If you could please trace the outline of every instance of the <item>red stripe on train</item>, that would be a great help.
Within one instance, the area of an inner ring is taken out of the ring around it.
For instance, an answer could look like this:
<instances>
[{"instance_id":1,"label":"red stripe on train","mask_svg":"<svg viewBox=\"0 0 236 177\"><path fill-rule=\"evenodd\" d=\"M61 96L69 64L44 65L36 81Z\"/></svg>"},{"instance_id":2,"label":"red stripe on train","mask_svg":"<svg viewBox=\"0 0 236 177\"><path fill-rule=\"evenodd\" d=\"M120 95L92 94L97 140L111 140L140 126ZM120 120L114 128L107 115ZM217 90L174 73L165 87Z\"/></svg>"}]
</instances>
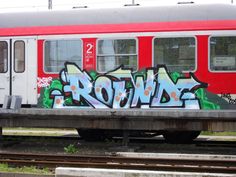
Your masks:
<instances>
[{"instance_id":1,"label":"red stripe on train","mask_svg":"<svg viewBox=\"0 0 236 177\"><path fill-rule=\"evenodd\" d=\"M157 32L166 31L164 32L173 31L188 31L211 30L232 30L236 29L236 20L219 20L221 21L215 20L217 21L191 21L169 22L138 23L120 24L106 24L84 25L54 26L50 26L36 27L38 26L31 27L27 27L5 28L0 28L0 36L9 36L40 35L75 34L81 34L104 33L110 33L133 32Z\"/></svg>"}]
</instances>

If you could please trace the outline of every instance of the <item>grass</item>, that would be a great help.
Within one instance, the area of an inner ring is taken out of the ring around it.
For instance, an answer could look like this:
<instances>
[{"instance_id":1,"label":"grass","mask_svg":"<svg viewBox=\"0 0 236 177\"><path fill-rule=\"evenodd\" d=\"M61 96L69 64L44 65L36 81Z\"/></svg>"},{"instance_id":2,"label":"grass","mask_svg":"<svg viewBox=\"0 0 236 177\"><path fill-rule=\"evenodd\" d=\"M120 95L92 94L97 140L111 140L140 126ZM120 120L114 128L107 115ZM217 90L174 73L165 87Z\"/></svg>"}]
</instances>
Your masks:
<instances>
[{"instance_id":1,"label":"grass","mask_svg":"<svg viewBox=\"0 0 236 177\"><path fill-rule=\"evenodd\" d=\"M3 135L24 135L41 136L62 136L66 134L76 134L77 136L77 131L74 129L65 129L47 128L8 128L4 127L3 130Z\"/></svg>"},{"instance_id":2,"label":"grass","mask_svg":"<svg viewBox=\"0 0 236 177\"><path fill-rule=\"evenodd\" d=\"M64 128L66 129L60 128L30 128L18 127L14 128L10 127L5 127L2 129L7 130L28 130L26 131L30 130L34 130L37 131L35 130L40 131L53 131L60 130L67 131L65 130L72 131L76 129L67 128L69 129Z\"/></svg>"},{"instance_id":3,"label":"grass","mask_svg":"<svg viewBox=\"0 0 236 177\"><path fill-rule=\"evenodd\" d=\"M202 130L201 135L216 136L236 136L236 132L215 132L203 131Z\"/></svg>"},{"instance_id":4,"label":"grass","mask_svg":"<svg viewBox=\"0 0 236 177\"><path fill-rule=\"evenodd\" d=\"M0 162L0 172L16 173L34 174L47 175L53 175L53 172L48 169L49 168L38 169L38 168L34 166L28 167L11 167L7 164L1 164Z\"/></svg>"}]
</instances>

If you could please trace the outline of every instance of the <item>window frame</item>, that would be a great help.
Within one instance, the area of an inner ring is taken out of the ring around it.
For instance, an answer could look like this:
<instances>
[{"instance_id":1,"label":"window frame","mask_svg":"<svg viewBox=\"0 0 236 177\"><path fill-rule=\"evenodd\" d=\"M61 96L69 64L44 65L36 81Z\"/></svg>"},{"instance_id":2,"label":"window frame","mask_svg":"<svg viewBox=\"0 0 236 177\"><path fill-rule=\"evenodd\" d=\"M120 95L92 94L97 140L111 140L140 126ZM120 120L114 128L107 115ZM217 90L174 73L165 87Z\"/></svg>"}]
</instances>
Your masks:
<instances>
[{"instance_id":1,"label":"window frame","mask_svg":"<svg viewBox=\"0 0 236 177\"><path fill-rule=\"evenodd\" d=\"M6 71L2 72L0 72L0 74L3 74L8 72L9 68L8 64L9 66L9 46L8 41L3 40L1 41L0 42L6 43L7 51L7 59L6 63L7 67ZM4 62L3 64L5 64Z\"/></svg>"},{"instance_id":2,"label":"window frame","mask_svg":"<svg viewBox=\"0 0 236 177\"><path fill-rule=\"evenodd\" d=\"M208 40L208 71L212 73L236 73L236 69L234 70L212 70L210 66L211 66L211 43L210 45L211 38L216 37L236 37L236 35L234 34L230 35L232 34L218 34L216 35L212 34L214 35L209 35Z\"/></svg>"},{"instance_id":3,"label":"window frame","mask_svg":"<svg viewBox=\"0 0 236 177\"><path fill-rule=\"evenodd\" d=\"M130 37L126 38L124 37L118 38L120 37L113 38L115 37L109 38L111 37L106 38L104 37L102 38L97 38L96 43L96 72L99 73L106 73L113 70L113 69L108 71L104 71L102 72L98 71L98 57L100 56L104 57L105 56L137 56L137 68L136 70L132 68L128 68L133 70L131 71L133 72L137 72L139 68L139 49L138 38L136 37ZM99 41L101 41L102 40L135 40L136 52L136 54L122 54L106 55L99 55L98 52L99 51L98 46Z\"/></svg>"},{"instance_id":4,"label":"window frame","mask_svg":"<svg viewBox=\"0 0 236 177\"><path fill-rule=\"evenodd\" d=\"M155 44L154 46L155 42L155 39L171 38L194 38L195 42L195 66L193 70L186 70L180 72L182 73L191 73L189 72L193 73L196 72L198 67L197 68L198 58L198 54L197 52L198 48L198 44L197 37L194 35L188 35L186 36L182 35L184 36L178 35L162 35L160 36L154 36L152 40L152 67L156 67L156 65L154 65L155 56L154 54L155 46L154 48ZM168 68L167 66L168 73L169 72L170 72ZM160 64L158 65L162 65L164 64ZM173 72L177 72L179 71L175 71Z\"/></svg>"},{"instance_id":5,"label":"window frame","mask_svg":"<svg viewBox=\"0 0 236 177\"><path fill-rule=\"evenodd\" d=\"M53 39L49 38L48 39L44 39L43 42L43 72L47 74L59 74L60 72L61 71L55 72L51 72L45 71L45 54L46 50L45 49L45 45L47 41L80 41L81 43L81 65L80 69L84 70L83 69L83 42L82 38L51 38Z\"/></svg>"},{"instance_id":6,"label":"window frame","mask_svg":"<svg viewBox=\"0 0 236 177\"><path fill-rule=\"evenodd\" d=\"M26 68L26 45L24 40L15 40L13 46L14 53L13 62L13 69L15 73L24 73ZM15 60L16 62L15 58L16 60L16 53L15 46L16 42L23 42L24 46L24 70L19 72L20 71L16 71L16 65Z\"/></svg>"}]
</instances>

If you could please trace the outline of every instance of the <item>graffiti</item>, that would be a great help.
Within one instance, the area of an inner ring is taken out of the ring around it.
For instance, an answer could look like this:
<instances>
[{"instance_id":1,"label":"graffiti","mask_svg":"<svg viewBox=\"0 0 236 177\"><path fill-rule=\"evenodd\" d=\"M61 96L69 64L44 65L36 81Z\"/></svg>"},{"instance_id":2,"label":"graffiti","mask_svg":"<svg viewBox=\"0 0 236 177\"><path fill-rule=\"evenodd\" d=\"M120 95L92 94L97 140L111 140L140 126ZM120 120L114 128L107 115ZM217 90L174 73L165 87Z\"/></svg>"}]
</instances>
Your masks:
<instances>
[{"instance_id":1,"label":"graffiti","mask_svg":"<svg viewBox=\"0 0 236 177\"><path fill-rule=\"evenodd\" d=\"M46 87L48 87L50 84L52 80L52 77L38 77L37 80L37 84L39 88Z\"/></svg>"},{"instance_id":2,"label":"graffiti","mask_svg":"<svg viewBox=\"0 0 236 177\"><path fill-rule=\"evenodd\" d=\"M189 73L189 77L180 77L174 81L172 79L165 66L158 66L155 68L147 68L144 74L132 73L132 69L126 69L122 66L114 70L101 75L93 76L85 70L81 70L75 63L65 63L65 68L60 73L60 81L62 84L62 89L51 89L50 96L53 100L52 108L57 108L100 108L113 108L117 109L122 108L164 108L199 109L201 108L199 100L195 93L200 88L206 87L208 85L201 82L191 73ZM66 99L70 97L73 99L71 105L65 104Z\"/></svg>"},{"instance_id":3,"label":"graffiti","mask_svg":"<svg viewBox=\"0 0 236 177\"><path fill-rule=\"evenodd\" d=\"M226 93L221 93L221 98L227 99L225 100L228 101L229 104L234 104L235 106L236 102L236 99L233 99L231 95L232 94Z\"/></svg>"}]
</instances>

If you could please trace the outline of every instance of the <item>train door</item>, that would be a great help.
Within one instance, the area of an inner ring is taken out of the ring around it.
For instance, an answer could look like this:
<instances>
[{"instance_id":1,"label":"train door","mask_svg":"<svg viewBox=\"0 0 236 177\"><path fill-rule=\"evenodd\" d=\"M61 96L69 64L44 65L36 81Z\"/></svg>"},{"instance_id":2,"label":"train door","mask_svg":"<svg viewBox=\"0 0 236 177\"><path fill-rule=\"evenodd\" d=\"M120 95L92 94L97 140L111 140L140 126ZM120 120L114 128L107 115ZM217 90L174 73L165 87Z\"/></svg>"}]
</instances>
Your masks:
<instances>
[{"instance_id":1,"label":"train door","mask_svg":"<svg viewBox=\"0 0 236 177\"><path fill-rule=\"evenodd\" d=\"M9 40L0 39L0 104L3 104L4 99L5 95L9 95L10 86L9 82L10 78L10 74L9 59L10 50L9 49Z\"/></svg>"},{"instance_id":2,"label":"train door","mask_svg":"<svg viewBox=\"0 0 236 177\"><path fill-rule=\"evenodd\" d=\"M1 84L0 88L4 88L1 93L0 103L3 103L4 97L6 95L18 95L22 97L22 104L37 104L37 47L36 42L37 42L35 38L26 38L24 39L20 38L12 39L5 41L7 45L6 50L8 50L2 57L0 52L0 62L3 57L4 59L3 61L7 60L6 62L2 62L7 66L3 67L5 72L0 75ZM0 49L1 51L1 42L0 44ZM1 81L4 80L4 83Z\"/></svg>"}]
</instances>

